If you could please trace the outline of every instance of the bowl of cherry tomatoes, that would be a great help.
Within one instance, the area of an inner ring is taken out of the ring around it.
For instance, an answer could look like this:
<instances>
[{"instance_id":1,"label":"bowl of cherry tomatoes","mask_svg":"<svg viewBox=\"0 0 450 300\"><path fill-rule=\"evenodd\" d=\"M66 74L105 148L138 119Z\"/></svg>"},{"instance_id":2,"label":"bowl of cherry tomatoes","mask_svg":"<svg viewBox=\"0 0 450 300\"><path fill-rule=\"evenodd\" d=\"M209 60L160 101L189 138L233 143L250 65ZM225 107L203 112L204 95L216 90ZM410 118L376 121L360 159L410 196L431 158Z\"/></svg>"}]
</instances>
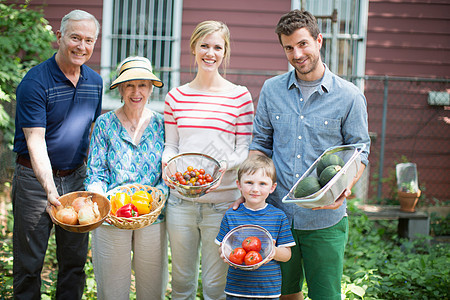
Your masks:
<instances>
[{"instance_id":1,"label":"bowl of cherry tomatoes","mask_svg":"<svg viewBox=\"0 0 450 300\"><path fill-rule=\"evenodd\" d=\"M257 225L246 224L244 225L238 226L229 231L225 236L222 242L221 247L222 252L226 260L231 266L244 270L254 270L258 268L269 260L271 254L274 250L273 240L269 231L262 227Z\"/></svg>"},{"instance_id":2,"label":"bowl of cherry tomatoes","mask_svg":"<svg viewBox=\"0 0 450 300\"><path fill-rule=\"evenodd\" d=\"M165 175L169 183L182 195L191 198L197 198L203 196L210 187L217 183L221 175L219 171L221 164L215 159L208 155L200 153L182 153L171 158L168 162L164 170Z\"/></svg>"}]
</instances>

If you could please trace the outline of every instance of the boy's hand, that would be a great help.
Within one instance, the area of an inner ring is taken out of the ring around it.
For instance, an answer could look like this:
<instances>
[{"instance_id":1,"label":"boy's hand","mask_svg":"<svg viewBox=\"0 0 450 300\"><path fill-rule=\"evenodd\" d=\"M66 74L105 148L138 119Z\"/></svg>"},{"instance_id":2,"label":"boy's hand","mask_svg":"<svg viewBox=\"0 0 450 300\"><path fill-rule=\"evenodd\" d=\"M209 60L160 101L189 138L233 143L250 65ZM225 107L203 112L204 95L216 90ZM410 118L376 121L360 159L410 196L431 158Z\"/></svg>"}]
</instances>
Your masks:
<instances>
[{"instance_id":1,"label":"boy's hand","mask_svg":"<svg viewBox=\"0 0 450 300\"><path fill-rule=\"evenodd\" d=\"M268 256L268 260L265 263L265 264L269 262L274 259L276 253L277 247L275 246L276 244L276 242L273 238L273 247L271 252Z\"/></svg>"}]
</instances>

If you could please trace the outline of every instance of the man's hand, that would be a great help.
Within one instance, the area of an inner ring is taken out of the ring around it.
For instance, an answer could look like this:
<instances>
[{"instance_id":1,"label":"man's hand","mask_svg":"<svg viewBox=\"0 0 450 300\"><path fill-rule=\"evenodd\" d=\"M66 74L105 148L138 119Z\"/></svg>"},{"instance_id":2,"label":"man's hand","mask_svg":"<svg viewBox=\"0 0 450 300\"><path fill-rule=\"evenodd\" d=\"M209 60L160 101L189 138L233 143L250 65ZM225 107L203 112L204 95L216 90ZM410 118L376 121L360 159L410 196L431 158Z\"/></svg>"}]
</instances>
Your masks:
<instances>
[{"instance_id":1,"label":"man's hand","mask_svg":"<svg viewBox=\"0 0 450 300\"><path fill-rule=\"evenodd\" d=\"M351 190L348 188L346 188L339 198L333 203L329 205L315 208L312 208L312 210L329 209L330 209L334 210L339 208L344 202L345 198L346 198L351 195Z\"/></svg>"},{"instance_id":2,"label":"man's hand","mask_svg":"<svg viewBox=\"0 0 450 300\"><path fill-rule=\"evenodd\" d=\"M234 201L231 207L234 209L232 210L237 210L240 204L245 202L245 200L242 195L241 197Z\"/></svg>"},{"instance_id":3,"label":"man's hand","mask_svg":"<svg viewBox=\"0 0 450 300\"><path fill-rule=\"evenodd\" d=\"M52 206L56 207L57 211L60 208L61 204L59 200L59 195L56 195L50 194L48 195L47 196L47 205L46 210L48 214L51 214L52 208Z\"/></svg>"}]
</instances>

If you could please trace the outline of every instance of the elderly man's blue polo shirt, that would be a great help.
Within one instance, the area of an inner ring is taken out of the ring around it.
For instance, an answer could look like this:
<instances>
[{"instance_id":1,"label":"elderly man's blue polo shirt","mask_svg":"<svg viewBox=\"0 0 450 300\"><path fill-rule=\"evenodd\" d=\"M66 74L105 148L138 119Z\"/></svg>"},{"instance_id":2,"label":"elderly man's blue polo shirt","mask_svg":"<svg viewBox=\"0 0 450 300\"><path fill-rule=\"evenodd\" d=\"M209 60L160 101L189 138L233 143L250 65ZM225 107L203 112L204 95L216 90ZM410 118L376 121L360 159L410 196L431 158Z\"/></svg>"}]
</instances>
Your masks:
<instances>
[{"instance_id":1,"label":"elderly man's blue polo shirt","mask_svg":"<svg viewBox=\"0 0 450 300\"><path fill-rule=\"evenodd\" d=\"M269 79L265 82L261 91L254 122L253 137L249 150L260 150L273 159L277 172L277 189L268 197L267 202L283 210L295 229L306 230L313 230L331 227L339 222L346 213L346 202L336 210L313 210L300 207L295 204L282 203L282 199L299 178L326 149L333 146L361 143L368 145L361 155L361 161L367 166L370 143L368 132L368 119L366 101L365 97L355 85L335 75L325 65L325 72L321 82L308 99L304 99L295 76L295 70Z\"/></svg>"},{"instance_id":2,"label":"elderly man's blue polo shirt","mask_svg":"<svg viewBox=\"0 0 450 300\"><path fill-rule=\"evenodd\" d=\"M101 104L103 83L101 76L90 68L84 65L81 66L80 78L75 88L72 83L59 68L54 56L34 67L23 78L16 91L17 101L15 123L16 127L14 145L14 151L19 154L28 155L28 149L22 128L40 127L46 129L45 138L49 157L53 168L62 170L67 169L72 169L82 164L87 154L89 139L90 126L101 113Z\"/></svg>"}]
</instances>

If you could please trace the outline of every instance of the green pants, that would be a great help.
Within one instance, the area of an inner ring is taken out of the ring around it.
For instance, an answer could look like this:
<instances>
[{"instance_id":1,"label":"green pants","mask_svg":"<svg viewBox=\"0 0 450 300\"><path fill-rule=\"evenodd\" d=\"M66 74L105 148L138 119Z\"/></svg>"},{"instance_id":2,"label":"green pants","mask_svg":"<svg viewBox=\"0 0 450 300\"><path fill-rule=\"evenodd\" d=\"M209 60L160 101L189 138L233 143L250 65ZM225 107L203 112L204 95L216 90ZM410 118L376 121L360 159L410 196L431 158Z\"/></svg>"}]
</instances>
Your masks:
<instances>
[{"instance_id":1,"label":"green pants","mask_svg":"<svg viewBox=\"0 0 450 300\"><path fill-rule=\"evenodd\" d=\"M292 255L289 261L281 264L282 278L282 294L285 295L301 292L305 276L308 287L308 297L314 300L329 299L341 300L341 280L343 272L343 263L345 247L348 239L348 220L345 216L342 220L332 227L316 230L300 230L292 229L292 233L297 246L291 247Z\"/></svg>"}]
</instances>

